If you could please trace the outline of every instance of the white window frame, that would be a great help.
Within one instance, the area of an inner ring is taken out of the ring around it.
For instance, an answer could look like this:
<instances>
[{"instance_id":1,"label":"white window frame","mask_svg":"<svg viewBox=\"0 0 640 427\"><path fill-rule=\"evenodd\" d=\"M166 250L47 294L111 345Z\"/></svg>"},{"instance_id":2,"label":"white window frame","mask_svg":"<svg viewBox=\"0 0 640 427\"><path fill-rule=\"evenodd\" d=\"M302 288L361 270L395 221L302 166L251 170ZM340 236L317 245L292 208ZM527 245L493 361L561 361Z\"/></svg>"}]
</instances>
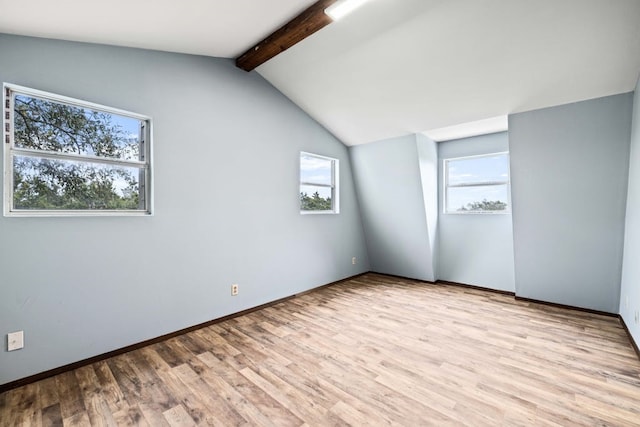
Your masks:
<instances>
[{"instance_id":1,"label":"white window frame","mask_svg":"<svg viewBox=\"0 0 640 427\"><path fill-rule=\"evenodd\" d=\"M151 117L82 100L4 82L3 87L4 134L2 140L4 148L4 216L9 217L68 216L149 216L153 215L152 132L152 121ZM27 209L14 209L13 193L14 186L13 177L13 159L14 155L63 160L126 167L133 167L144 171L144 182L140 182L140 196L144 198L145 209L129 210L107 209L85 210L81 209L73 210L65 210L49 209L45 210ZM96 156L45 151L16 147L14 135L14 100L16 95L24 95L68 105L128 117L145 122L143 161L118 159Z\"/></svg>"},{"instance_id":2,"label":"white window frame","mask_svg":"<svg viewBox=\"0 0 640 427\"><path fill-rule=\"evenodd\" d=\"M305 185L319 187L330 188L331 190L332 210L326 210L308 211L300 209L300 213L304 215L325 214L339 214L339 160L335 158L329 157L308 152L301 151L299 157L299 174L298 199L300 194L299 187ZM326 184L314 182L310 182L302 181L301 172L301 160L303 156L313 157L319 159L331 161L331 174L332 180L331 184Z\"/></svg>"},{"instance_id":3,"label":"white window frame","mask_svg":"<svg viewBox=\"0 0 640 427\"><path fill-rule=\"evenodd\" d=\"M502 151L478 155L457 157L443 159L443 202L442 213L449 215L483 215L481 214L498 215L511 214L511 199L510 176L510 167L507 168L507 176L505 180L495 181L485 181L477 183L463 183L450 185L448 181L449 175L449 162L477 158L487 157L506 156L509 166L510 164L509 151ZM500 211L447 211L448 188L456 188L486 186L501 186L506 184L507 188L507 209Z\"/></svg>"}]
</instances>

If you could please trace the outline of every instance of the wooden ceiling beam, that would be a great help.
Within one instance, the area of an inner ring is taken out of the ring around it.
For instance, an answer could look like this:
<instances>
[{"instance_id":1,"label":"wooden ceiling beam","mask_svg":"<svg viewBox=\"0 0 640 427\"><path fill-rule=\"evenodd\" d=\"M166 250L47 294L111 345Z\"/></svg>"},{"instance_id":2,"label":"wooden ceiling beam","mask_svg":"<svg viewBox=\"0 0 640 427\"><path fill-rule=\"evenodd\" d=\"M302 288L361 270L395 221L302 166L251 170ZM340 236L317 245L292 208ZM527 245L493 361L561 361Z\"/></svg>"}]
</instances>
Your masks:
<instances>
[{"instance_id":1,"label":"wooden ceiling beam","mask_svg":"<svg viewBox=\"0 0 640 427\"><path fill-rule=\"evenodd\" d=\"M241 55L236 60L236 66L246 71L250 71L272 58L313 34L332 22L332 19L324 13L325 9L338 0L319 0L280 28Z\"/></svg>"}]
</instances>

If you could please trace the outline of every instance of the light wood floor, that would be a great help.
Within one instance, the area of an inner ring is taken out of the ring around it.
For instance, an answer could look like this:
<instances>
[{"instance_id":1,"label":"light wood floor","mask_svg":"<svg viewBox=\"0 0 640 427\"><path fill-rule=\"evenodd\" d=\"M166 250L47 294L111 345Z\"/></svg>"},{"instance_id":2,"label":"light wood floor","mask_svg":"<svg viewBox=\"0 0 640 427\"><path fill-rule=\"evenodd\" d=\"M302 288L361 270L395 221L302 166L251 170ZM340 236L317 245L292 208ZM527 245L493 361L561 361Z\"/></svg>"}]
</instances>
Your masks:
<instances>
[{"instance_id":1,"label":"light wood floor","mask_svg":"<svg viewBox=\"0 0 640 427\"><path fill-rule=\"evenodd\" d=\"M429 284L369 274L283 302L277 305L61 375L0 394L0 425L146 425L153 426L232 425L281 426L369 425L572 426L640 426L640 364L618 319L518 301L509 296L452 286Z\"/></svg>"}]
</instances>

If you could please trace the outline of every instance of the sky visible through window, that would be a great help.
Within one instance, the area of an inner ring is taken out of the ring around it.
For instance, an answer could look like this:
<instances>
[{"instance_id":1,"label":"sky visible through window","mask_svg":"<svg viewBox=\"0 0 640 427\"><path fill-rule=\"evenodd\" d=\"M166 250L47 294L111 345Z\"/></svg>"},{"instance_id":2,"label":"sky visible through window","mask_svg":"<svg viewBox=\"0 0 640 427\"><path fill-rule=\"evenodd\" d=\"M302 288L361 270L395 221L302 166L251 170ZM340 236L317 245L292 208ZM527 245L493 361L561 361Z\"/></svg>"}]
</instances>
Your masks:
<instances>
[{"instance_id":1,"label":"sky visible through window","mask_svg":"<svg viewBox=\"0 0 640 427\"><path fill-rule=\"evenodd\" d=\"M58 143L48 144L43 142L42 146L30 147L49 151L54 151L87 155L93 155L118 158L126 160L139 160L138 144L141 121L137 119L113 113L94 110L77 106L69 105L41 98L16 93L15 100L16 110L20 112L25 111L32 111L38 118L42 126L48 126L52 130L60 130L64 134L71 136L69 126L65 123L66 117L64 112L73 112L78 116L83 115L89 120L93 119L100 114L104 123L108 126L113 126L115 131L114 138L110 141L116 149L112 152L95 153L91 144L78 145L68 141L62 141L58 138L52 138ZM17 147L26 147L23 141L16 139L15 143ZM83 140L83 135L79 134L69 138Z\"/></svg>"},{"instance_id":2,"label":"sky visible through window","mask_svg":"<svg viewBox=\"0 0 640 427\"><path fill-rule=\"evenodd\" d=\"M303 154L300 156L300 183L308 183L328 185L332 185L332 161L329 159L325 159ZM310 196L317 191L322 198L331 198L331 188L311 185L300 185L300 192L305 193Z\"/></svg>"},{"instance_id":3,"label":"sky visible through window","mask_svg":"<svg viewBox=\"0 0 640 427\"><path fill-rule=\"evenodd\" d=\"M120 128L124 131L128 138L137 140L139 137L139 133L141 124L140 120L129 117L118 115L112 114L111 119L113 124L122 127Z\"/></svg>"},{"instance_id":4,"label":"sky visible through window","mask_svg":"<svg viewBox=\"0 0 640 427\"><path fill-rule=\"evenodd\" d=\"M501 210L508 209L508 202L509 160L506 154L497 155L454 159L448 161L447 192L446 196L447 212L459 212L467 210L476 203L482 203L483 201L504 203L505 207ZM456 186L477 184L473 186ZM476 185L478 184L491 184L489 185Z\"/></svg>"},{"instance_id":5,"label":"sky visible through window","mask_svg":"<svg viewBox=\"0 0 640 427\"><path fill-rule=\"evenodd\" d=\"M126 140L130 145L130 147L135 147L138 149L142 121L137 119L125 116L113 114L110 114L110 120L112 124L120 128L126 136ZM129 184L124 178L116 178L113 183L115 191L119 194L123 194ZM133 172L130 177L136 177Z\"/></svg>"}]
</instances>

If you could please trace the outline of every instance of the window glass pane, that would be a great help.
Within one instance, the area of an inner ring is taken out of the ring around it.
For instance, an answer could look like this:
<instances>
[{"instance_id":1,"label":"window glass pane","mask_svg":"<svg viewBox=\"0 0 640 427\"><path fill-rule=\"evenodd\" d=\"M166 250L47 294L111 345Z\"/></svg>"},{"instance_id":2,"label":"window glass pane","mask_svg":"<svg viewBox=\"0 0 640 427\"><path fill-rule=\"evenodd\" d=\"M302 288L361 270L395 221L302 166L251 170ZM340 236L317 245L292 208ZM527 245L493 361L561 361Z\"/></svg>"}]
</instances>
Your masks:
<instances>
[{"instance_id":1,"label":"window glass pane","mask_svg":"<svg viewBox=\"0 0 640 427\"><path fill-rule=\"evenodd\" d=\"M15 155L13 161L14 171L13 201L15 209L32 210L72 210L77 209L100 210L108 209L131 210L145 209L139 206L140 182L144 175L144 169L66 160L55 160Z\"/></svg>"},{"instance_id":2,"label":"window glass pane","mask_svg":"<svg viewBox=\"0 0 640 427\"><path fill-rule=\"evenodd\" d=\"M300 185L300 209L303 211L320 211L331 210L333 209L332 200L332 189L329 187L324 187L305 185Z\"/></svg>"},{"instance_id":3,"label":"window glass pane","mask_svg":"<svg viewBox=\"0 0 640 427\"><path fill-rule=\"evenodd\" d=\"M319 184L332 185L332 160L320 158L304 154L301 154L300 161L300 182Z\"/></svg>"},{"instance_id":4,"label":"window glass pane","mask_svg":"<svg viewBox=\"0 0 640 427\"><path fill-rule=\"evenodd\" d=\"M447 171L448 175L447 185L456 185L463 184L508 181L509 177L509 171L508 156L504 154L500 155L451 160L447 162L448 167Z\"/></svg>"},{"instance_id":5,"label":"window glass pane","mask_svg":"<svg viewBox=\"0 0 640 427\"><path fill-rule=\"evenodd\" d=\"M505 183L504 185L477 186L469 187L450 187L447 189L446 202L446 212L488 212L501 211L505 212L509 211L508 200L508 187Z\"/></svg>"},{"instance_id":6,"label":"window glass pane","mask_svg":"<svg viewBox=\"0 0 640 427\"><path fill-rule=\"evenodd\" d=\"M141 129L144 121L121 115L79 107L17 93L14 99L14 135L16 147L82 155L88 155L128 160L142 160L144 154L140 151Z\"/></svg>"}]
</instances>

